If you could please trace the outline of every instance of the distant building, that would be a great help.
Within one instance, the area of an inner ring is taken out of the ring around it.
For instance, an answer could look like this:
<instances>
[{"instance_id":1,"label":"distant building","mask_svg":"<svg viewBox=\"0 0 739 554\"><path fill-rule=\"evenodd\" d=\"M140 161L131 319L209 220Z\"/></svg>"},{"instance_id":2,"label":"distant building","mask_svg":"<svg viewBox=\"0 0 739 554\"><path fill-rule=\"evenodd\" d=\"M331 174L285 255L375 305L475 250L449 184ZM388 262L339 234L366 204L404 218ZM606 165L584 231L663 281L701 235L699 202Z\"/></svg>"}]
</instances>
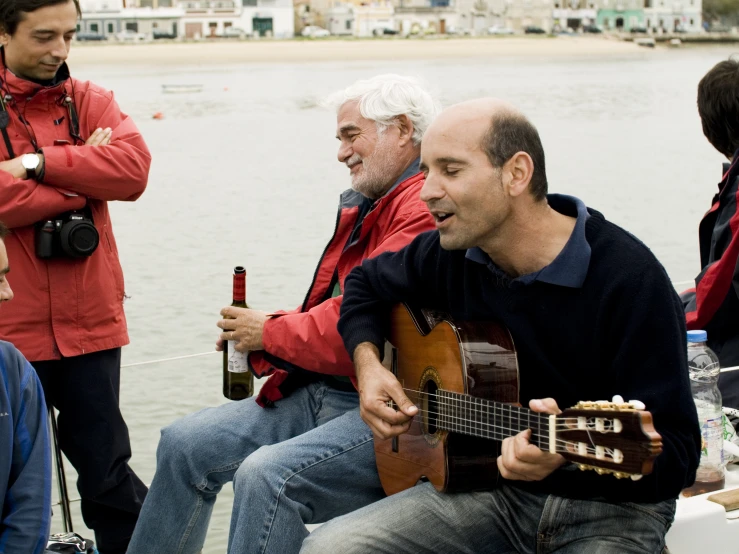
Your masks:
<instances>
[{"instance_id":1,"label":"distant building","mask_svg":"<svg viewBox=\"0 0 739 554\"><path fill-rule=\"evenodd\" d=\"M594 0L553 0L553 6L552 17L554 27L563 30L568 29L577 30L585 26L591 25L595 25L597 20L597 7Z\"/></svg>"},{"instance_id":2,"label":"distant building","mask_svg":"<svg viewBox=\"0 0 739 554\"><path fill-rule=\"evenodd\" d=\"M189 39L211 38L227 36L238 36L243 31L243 35L252 36L287 38L294 36L293 4L291 0L177 0L177 4L185 12L179 24L179 31L182 36Z\"/></svg>"},{"instance_id":3,"label":"distant building","mask_svg":"<svg viewBox=\"0 0 739 554\"><path fill-rule=\"evenodd\" d=\"M699 32L702 28L702 0L644 0L645 26L654 33L665 32Z\"/></svg>"},{"instance_id":4,"label":"distant building","mask_svg":"<svg viewBox=\"0 0 739 554\"><path fill-rule=\"evenodd\" d=\"M394 0L395 18L401 34L405 35L432 34L436 33L445 34L449 28L457 28L460 17L453 0Z\"/></svg>"},{"instance_id":5,"label":"distant building","mask_svg":"<svg viewBox=\"0 0 739 554\"><path fill-rule=\"evenodd\" d=\"M378 1L364 5L342 4L336 5L328 9L324 15L327 30L333 35L346 35L360 37L365 37L381 35L387 32L397 32L393 5L388 1Z\"/></svg>"},{"instance_id":6,"label":"distant building","mask_svg":"<svg viewBox=\"0 0 739 554\"><path fill-rule=\"evenodd\" d=\"M182 10L164 5L172 0L138 0L138 2L122 0L81 0L82 17L78 24L78 31L86 33L105 35L108 39L115 39L119 33L126 31L148 38L153 38L158 34L173 38L178 35L178 22L184 13Z\"/></svg>"},{"instance_id":7,"label":"distant building","mask_svg":"<svg viewBox=\"0 0 739 554\"><path fill-rule=\"evenodd\" d=\"M644 0L599 0L600 6L597 13L597 25L604 30L630 31L635 28L645 28Z\"/></svg>"}]
</instances>

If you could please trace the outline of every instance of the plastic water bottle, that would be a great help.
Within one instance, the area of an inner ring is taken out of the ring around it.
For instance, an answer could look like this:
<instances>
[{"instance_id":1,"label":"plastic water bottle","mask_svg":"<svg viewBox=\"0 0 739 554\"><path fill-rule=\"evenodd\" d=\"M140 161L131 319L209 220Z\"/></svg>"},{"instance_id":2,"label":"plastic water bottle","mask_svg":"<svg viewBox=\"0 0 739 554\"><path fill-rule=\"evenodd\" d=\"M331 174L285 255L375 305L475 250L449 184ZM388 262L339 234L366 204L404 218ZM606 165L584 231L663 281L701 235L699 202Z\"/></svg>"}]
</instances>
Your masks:
<instances>
[{"instance_id":1,"label":"plastic water bottle","mask_svg":"<svg viewBox=\"0 0 739 554\"><path fill-rule=\"evenodd\" d=\"M706 344L707 333L701 329L687 332L688 343L687 354L692 393L697 409L702 438L702 447L699 467L694 485L682 491L684 496L690 496L722 489L725 483L723 441L723 425L722 400L718 385L720 366L717 356Z\"/></svg>"}]
</instances>

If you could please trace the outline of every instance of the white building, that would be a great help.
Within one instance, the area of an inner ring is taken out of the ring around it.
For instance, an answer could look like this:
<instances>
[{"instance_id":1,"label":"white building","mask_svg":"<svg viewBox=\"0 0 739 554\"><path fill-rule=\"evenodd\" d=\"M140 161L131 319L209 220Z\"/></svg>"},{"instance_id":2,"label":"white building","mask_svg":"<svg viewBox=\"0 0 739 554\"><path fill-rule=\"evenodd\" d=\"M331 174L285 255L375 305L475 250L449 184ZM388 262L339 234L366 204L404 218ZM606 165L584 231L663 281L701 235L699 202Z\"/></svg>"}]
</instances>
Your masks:
<instances>
[{"instance_id":1,"label":"white building","mask_svg":"<svg viewBox=\"0 0 739 554\"><path fill-rule=\"evenodd\" d=\"M79 31L104 35L109 38L113 38L115 34L121 31L128 30L143 34L151 38L157 33L162 33L167 36L172 37L177 36L178 22L184 13L180 8L164 7L172 0L141 0L142 5L147 3L146 7L138 7L129 0L129 6L124 5L124 0L81 0L82 17L78 25ZM159 7L153 6L155 2Z\"/></svg>"},{"instance_id":2,"label":"white building","mask_svg":"<svg viewBox=\"0 0 739 554\"><path fill-rule=\"evenodd\" d=\"M576 30L585 26L596 24L598 8L594 0L553 0L553 5L552 18L554 27L560 29L571 29Z\"/></svg>"},{"instance_id":3,"label":"white building","mask_svg":"<svg viewBox=\"0 0 739 554\"><path fill-rule=\"evenodd\" d=\"M328 8L324 15L327 30L333 35L349 35L359 37L368 37L383 33L384 29L397 30L394 15L394 9L390 1L379 1L363 5L341 4Z\"/></svg>"},{"instance_id":4,"label":"white building","mask_svg":"<svg viewBox=\"0 0 739 554\"><path fill-rule=\"evenodd\" d=\"M552 0L456 0L459 28L454 30L468 32L475 35L481 35L486 33L489 27L507 28L516 31L521 31L527 27L538 27L546 31L550 31L552 27L552 16L553 4Z\"/></svg>"},{"instance_id":5,"label":"white building","mask_svg":"<svg viewBox=\"0 0 739 554\"><path fill-rule=\"evenodd\" d=\"M702 31L702 0L644 0L645 26L656 33L680 31L697 32Z\"/></svg>"},{"instance_id":6,"label":"white building","mask_svg":"<svg viewBox=\"0 0 739 554\"><path fill-rule=\"evenodd\" d=\"M242 29L246 35L285 38L294 37L293 0L179 0L177 5L183 9L184 14L179 24L180 35L190 39L211 38L224 36L228 27Z\"/></svg>"}]
</instances>

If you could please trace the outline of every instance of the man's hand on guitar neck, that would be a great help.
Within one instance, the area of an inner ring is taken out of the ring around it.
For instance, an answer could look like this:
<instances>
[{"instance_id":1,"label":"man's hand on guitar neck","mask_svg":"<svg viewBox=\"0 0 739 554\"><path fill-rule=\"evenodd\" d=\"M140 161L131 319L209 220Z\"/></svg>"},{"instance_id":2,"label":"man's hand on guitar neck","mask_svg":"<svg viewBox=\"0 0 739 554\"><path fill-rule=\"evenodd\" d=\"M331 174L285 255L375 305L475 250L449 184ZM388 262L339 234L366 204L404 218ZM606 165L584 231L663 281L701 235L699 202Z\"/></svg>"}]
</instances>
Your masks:
<instances>
[{"instance_id":1,"label":"man's hand on guitar neck","mask_svg":"<svg viewBox=\"0 0 739 554\"><path fill-rule=\"evenodd\" d=\"M502 440L501 453L496 462L501 476L509 480L538 481L543 479L565 463L565 458L560 455L542 451L537 447L529 442L532 431L529 429L514 436ZM533 412L556 414L562 413L555 400L550 398L539 400L530 400L529 407Z\"/></svg>"},{"instance_id":2,"label":"man's hand on guitar neck","mask_svg":"<svg viewBox=\"0 0 739 554\"><path fill-rule=\"evenodd\" d=\"M382 439L388 439L404 433L409 429L413 417L418 413L418 409L404 393L401 385L394 375L381 364L378 350L375 345L367 342L358 345L353 354L360 398L360 415L376 436ZM397 407L397 411L388 405L389 400L393 400Z\"/></svg>"}]
</instances>

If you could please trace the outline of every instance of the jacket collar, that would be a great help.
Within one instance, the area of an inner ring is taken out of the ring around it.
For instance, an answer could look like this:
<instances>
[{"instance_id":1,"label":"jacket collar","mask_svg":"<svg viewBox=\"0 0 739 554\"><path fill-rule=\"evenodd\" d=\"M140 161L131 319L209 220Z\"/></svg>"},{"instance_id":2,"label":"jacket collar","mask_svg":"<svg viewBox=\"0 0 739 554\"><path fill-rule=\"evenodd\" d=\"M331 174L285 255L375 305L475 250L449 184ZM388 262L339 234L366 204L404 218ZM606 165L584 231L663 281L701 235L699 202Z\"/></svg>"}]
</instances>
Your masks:
<instances>
[{"instance_id":1,"label":"jacket collar","mask_svg":"<svg viewBox=\"0 0 739 554\"><path fill-rule=\"evenodd\" d=\"M5 54L4 49L0 47L0 78L3 82L5 92L9 93L15 97L31 97L42 91L47 91L51 92L59 90L69 80L70 76L68 65L64 62L59 69L50 84L45 85L16 76L5 64Z\"/></svg>"},{"instance_id":2,"label":"jacket collar","mask_svg":"<svg viewBox=\"0 0 739 554\"><path fill-rule=\"evenodd\" d=\"M361 233L359 239L365 236L372 227L379 216L383 211L386 205L392 202L396 198L407 190L423 180L424 178L422 173L416 172L395 185L389 192L375 202L370 212L365 217L363 221Z\"/></svg>"}]
</instances>

